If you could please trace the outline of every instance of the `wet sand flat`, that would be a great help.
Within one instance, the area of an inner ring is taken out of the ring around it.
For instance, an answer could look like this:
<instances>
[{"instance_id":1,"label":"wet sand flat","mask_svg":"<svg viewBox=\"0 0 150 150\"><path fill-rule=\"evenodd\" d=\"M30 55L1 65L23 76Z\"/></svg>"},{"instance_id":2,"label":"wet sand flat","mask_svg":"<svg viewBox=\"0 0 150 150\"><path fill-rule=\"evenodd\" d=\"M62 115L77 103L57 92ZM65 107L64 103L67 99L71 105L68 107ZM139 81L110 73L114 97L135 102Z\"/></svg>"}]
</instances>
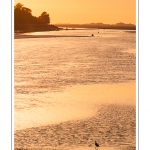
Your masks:
<instances>
[{"instance_id":1,"label":"wet sand flat","mask_svg":"<svg viewBox=\"0 0 150 150\"><path fill-rule=\"evenodd\" d=\"M72 147L66 148L62 148L64 149L58 148L60 149L54 148L49 148L51 147L47 148L39 148L41 149L37 148L33 148L29 149L30 150L93 150L96 148L92 147L82 147L70 148ZM98 150L137 150L135 149L137 148L128 146L126 147L99 147ZM21 149L15 148L15 150L19 150ZM25 149L27 148L23 149L24 150L28 150L28 149L29 148Z\"/></svg>"},{"instance_id":2,"label":"wet sand flat","mask_svg":"<svg viewBox=\"0 0 150 150\"><path fill-rule=\"evenodd\" d=\"M80 150L84 149L89 150L95 149L94 144L95 139L101 146L99 150L135 150L135 137L136 123L135 119L136 114L135 105L135 86L135 82L129 83L106 85L108 84L100 85L90 85L76 86L72 89L61 92L50 93L47 95L45 95L44 104L40 101L42 98L42 94L35 97L37 106L35 108L32 115L32 111L28 111L28 106L26 110L21 110L20 106L16 104L16 114L21 112L20 118L16 118L15 138L15 148L24 149L32 149L39 150L43 149L54 150ZM46 96L48 100L52 99L51 104L47 103ZM45 104L51 106L47 110ZM25 111L29 113L26 117L25 115ZM55 105L52 105L53 100ZM84 102L80 103L82 99ZM53 115L55 117L53 120ZM39 104L37 103L39 100ZM54 112L52 111L54 108ZM31 122L35 121L35 123Z\"/></svg>"},{"instance_id":3,"label":"wet sand flat","mask_svg":"<svg viewBox=\"0 0 150 150\"><path fill-rule=\"evenodd\" d=\"M90 149L94 149L94 143L95 139L102 147L111 147L110 150L114 150L113 146L119 148L126 150L127 147L130 147L131 149L135 149L135 136L136 124L135 117L136 113L134 105L116 105L113 104L109 105L102 105L98 112L96 116L86 119L79 120L73 121L69 121L57 124L38 127L34 127L22 130L15 130L15 148L26 149L34 148L35 149L66 149L64 148L71 149L82 149L81 147Z\"/></svg>"},{"instance_id":4,"label":"wet sand flat","mask_svg":"<svg viewBox=\"0 0 150 150\"><path fill-rule=\"evenodd\" d=\"M23 93L14 96L16 100L14 118L15 116L15 130L19 130L27 128L42 126L64 122L71 120L76 120L88 118L95 116L102 104L116 104L135 105L135 83L131 81L131 83L109 84L87 85L78 85L71 87L66 88L63 92L49 92L45 93L43 98L43 93L33 94L27 93L29 94Z\"/></svg>"}]
</instances>

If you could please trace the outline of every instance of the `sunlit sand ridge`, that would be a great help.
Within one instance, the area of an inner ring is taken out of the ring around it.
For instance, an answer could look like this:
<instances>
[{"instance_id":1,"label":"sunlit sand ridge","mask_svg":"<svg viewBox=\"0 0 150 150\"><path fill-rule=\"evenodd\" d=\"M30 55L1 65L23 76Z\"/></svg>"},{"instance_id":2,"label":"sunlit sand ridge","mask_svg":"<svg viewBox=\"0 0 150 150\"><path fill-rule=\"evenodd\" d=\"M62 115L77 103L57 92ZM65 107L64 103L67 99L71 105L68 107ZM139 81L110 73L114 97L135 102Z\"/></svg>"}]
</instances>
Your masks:
<instances>
[{"instance_id":1,"label":"sunlit sand ridge","mask_svg":"<svg viewBox=\"0 0 150 150\"><path fill-rule=\"evenodd\" d=\"M62 92L48 93L44 95L46 97L43 97L43 94L36 94L33 98L37 100L36 101L32 101L29 105L33 105L33 108L29 110L30 109L24 109L20 112L20 105L17 105L18 111L16 108L15 117L15 129L17 130L31 127L57 123L64 121L72 120L77 119L81 119L93 116L96 114L99 108L102 104L122 104L135 105L135 84L133 83L127 83L125 84L114 84L110 85L108 84L83 86L75 86L75 87L71 89L69 88L65 90L67 91ZM22 103L23 107L30 107L25 103L27 103L25 100L24 104ZM21 94L22 98L26 96L26 94ZM36 107L34 107L34 104L36 104ZM31 98L33 97L31 94ZM29 98L30 100L30 95Z\"/></svg>"},{"instance_id":2,"label":"sunlit sand ridge","mask_svg":"<svg viewBox=\"0 0 150 150\"><path fill-rule=\"evenodd\" d=\"M103 149L110 150L127 148L134 149L135 145L135 96L132 91L135 91L135 83L126 84L103 85L83 86L77 86L73 89L62 93L58 92L47 95L47 99L48 98L54 99L56 105L47 106L43 107L37 107L30 111L21 111L20 114L16 112L16 129L23 129L15 132L15 139L16 147L30 148L34 148L63 149L93 149L94 145L93 141L96 140L100 143L103 148L99 148L100 150ZM40 94L38 97L40 100ZM81 101L82 98L85 101ZM17 125L17 120L18 122L19 125ZM24 115L24 118L21 117Z\"/></svg>"},{"instance_id":3,"label":"sunlit sand ridge","mask_svg":"<svg viewBox=\"0 0 150 150\"><path fill-rule=\"evenodd\" d=\"M87 147L94 148L94 143L93 141L97 140L101 147L131 147L135 148L135 107L127 105L117 105L111 104L113 105L102 105L96 116L89 118L76 121L69 121L57 124L38 127L34 127L18 131L15 132L15 147L30 148L37 148L41 149L42 148L65 149L65 148L70 149L76 148L82 146L84 150Z\"/></svg>"}]
</instances>

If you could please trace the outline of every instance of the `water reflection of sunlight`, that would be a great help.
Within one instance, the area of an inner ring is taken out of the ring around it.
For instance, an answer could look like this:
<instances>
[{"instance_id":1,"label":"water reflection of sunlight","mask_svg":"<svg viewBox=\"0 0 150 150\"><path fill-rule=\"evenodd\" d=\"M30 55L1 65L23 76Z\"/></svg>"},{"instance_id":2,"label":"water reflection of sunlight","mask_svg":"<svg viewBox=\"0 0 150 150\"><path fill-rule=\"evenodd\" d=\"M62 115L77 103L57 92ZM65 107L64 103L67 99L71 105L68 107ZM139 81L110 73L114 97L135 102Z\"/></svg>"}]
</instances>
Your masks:
<instances>
[{"instance_id":1,"label":"water reflection of sunlight","mask_svg":"<svg viewBox=\"0 0 150 150\"><path fill-rule=\"evenodd\" d=\"M44 125L53 124L66 121L86 118L91 117L96 114L102 104L126 104L135 105L135 84L136 83L132 82L130 83L112 84L90 85L77 85L72 88L68 88L63 92L55 92L42 94L38 94L34 95L35 103L39 103L40 107L36 106L34 108L32 104L30 108L28 108L24 107L24 109L15 111L15 128L17 129L21 129L36 126L40 126ZM25 98L24 101L26 101Z\"/></svg>"},{"instance_id":2,"label":"water reflection of sunlight","mask_svg":"<svg viewBox=\"0 0 150 150\"><path fill-rule=\"evenodd\" d=\"M64 35L62 36L67 36L71 35L72 36L77 36L81 35L79 36L88 35L86 36L90 35L89 36L93 34L94 34L94 37L117 37L124 32L121 31L123 30L104 30L100 29L102 30L94 29L86 29L80 30L82 29L78 30L79 29L75 30L69 30L65 31L67 30L53 31L49 31L35 32L25 33L21 35L40 35L38 36L42 35L40 36L44 35L48 35L57 36L55 35L59 36L57 35L61 36Z\"/></svg>"}]
</instances>

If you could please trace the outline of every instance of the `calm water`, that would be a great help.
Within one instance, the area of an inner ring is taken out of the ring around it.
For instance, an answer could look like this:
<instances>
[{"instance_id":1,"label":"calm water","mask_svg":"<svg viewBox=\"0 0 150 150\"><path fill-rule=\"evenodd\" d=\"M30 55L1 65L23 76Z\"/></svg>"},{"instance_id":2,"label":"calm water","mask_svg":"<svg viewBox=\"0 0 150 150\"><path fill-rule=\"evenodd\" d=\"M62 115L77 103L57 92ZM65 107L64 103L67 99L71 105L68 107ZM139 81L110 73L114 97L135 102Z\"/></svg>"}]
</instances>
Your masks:
<instances>
[{"instance_id":1,"label":"calm water","mask_svg":"<svg viewBox=\"0 0 150 150\"><path fill-rule=\"evenodd\" d=\"M21 136L31 132L39 136L37 140L41 139L41 134L42 126L47 127L53 138L48 136L46 131L45 133L50 139L52 141L50 145L46 145L44 146L57 147L66 145L68 146L72 136L74 135L73 141L76 141L75 146L85 146L90 147L92 142L96 139L105 146L109 146L118 145L118 143L130 145L135 144L135 90L136 46L136 34L123 31L124 30L70 30L66 31L58 31L44 32L28 33L28 35L53 35L67 36L65 37L36 38L15 39L14 43L15 75L15 132L16 145L21 148L20 142L20 137L24 144L21 146L32 147L36 147L37 145L29 134L26 138ZM76 35L86 36L90 36L94 33L94 37L75 37ZM100 134L93 132L93 128L98 128ZM46 141L38 141L38 147L42 146L39 143L44 143ZM105 133L112 128L112 134ZM58 125L58 133L54 133ZM58 135L61 144L58 144ZM83 137L87 132L89 136ZM25 141L28 139L32 140L29 142ZM32 127L37 128L35 131ZM83 126L87 126L83 130ZM68 121L71 121L68 126ZM62 135L64 139L59 136ZM67 37L69 35L73 37ZM122 135L120 140L120 134Z\"/></svg>"}]
</instances>

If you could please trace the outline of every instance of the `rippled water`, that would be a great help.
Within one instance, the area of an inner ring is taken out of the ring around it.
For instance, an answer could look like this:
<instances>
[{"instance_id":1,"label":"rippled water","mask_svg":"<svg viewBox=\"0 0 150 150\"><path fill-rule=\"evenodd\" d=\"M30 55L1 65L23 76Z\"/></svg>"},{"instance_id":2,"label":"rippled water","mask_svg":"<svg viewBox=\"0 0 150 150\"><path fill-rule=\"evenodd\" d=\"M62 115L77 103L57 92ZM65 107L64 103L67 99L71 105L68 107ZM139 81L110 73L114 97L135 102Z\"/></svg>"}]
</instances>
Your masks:
<instances>
[{"instance_id":1,"label":"rippled water","mask_svg":"<svg viewBox=\"0 0 150 150\"><path fill-rule=\"evenodd\" d=\"M94 140L97 140L105 146L132 145L135 145L135 71L136 55L135 51L136 35L135 33L126 32L122 30L69 30L67 31L55 31L47 32L25 33L29 35L38 35L38 38L27 38L15 39L14 51L15 89L15 141L16 147L37 148L42 147L57 148L55 149L63 148L75 141L74 147L82 146L91 147ZM42 35L50 35L50 38L43 38ZM32 134L37 136L36 140L35 140ZM47 140L53 141L49 144ZM92 33L95 37L90 37ZM53 35L58 35L61 37L56 37ZM78 37L80 36L90 36L88 37ZM106 132L111 129L111 133ZM95 127L97 132L94 131ZM57 127L57 133L55 132ZM23 144L20 143L21 140Z\"/></svg>"},{"instance_id":2,"label":"rippled water","mask_svg":"<svg viewBox=\"0 0 150 150\"><path fill-rule=\"evenodd\" d=\"M107 31L103 31L98 34L95 30L90 31L83 31L92 33L96 32L95 37L76 38L72 37L67 38L43 38L35 39L31 38L25 39L16 39L15 42L15 91L18 93L36 93L54 91L62 90L64 88L69 85L82 84L114 83L127 82L135 80L135 33L128 33L121 31ZM67 34L71 34L71 30L69 33L66 30ZM72 34L79 34L81 31ZM47 34L52 32L46 32ZM56 32L57 34L60 32Z\"/></svg>"}]
</instances>

